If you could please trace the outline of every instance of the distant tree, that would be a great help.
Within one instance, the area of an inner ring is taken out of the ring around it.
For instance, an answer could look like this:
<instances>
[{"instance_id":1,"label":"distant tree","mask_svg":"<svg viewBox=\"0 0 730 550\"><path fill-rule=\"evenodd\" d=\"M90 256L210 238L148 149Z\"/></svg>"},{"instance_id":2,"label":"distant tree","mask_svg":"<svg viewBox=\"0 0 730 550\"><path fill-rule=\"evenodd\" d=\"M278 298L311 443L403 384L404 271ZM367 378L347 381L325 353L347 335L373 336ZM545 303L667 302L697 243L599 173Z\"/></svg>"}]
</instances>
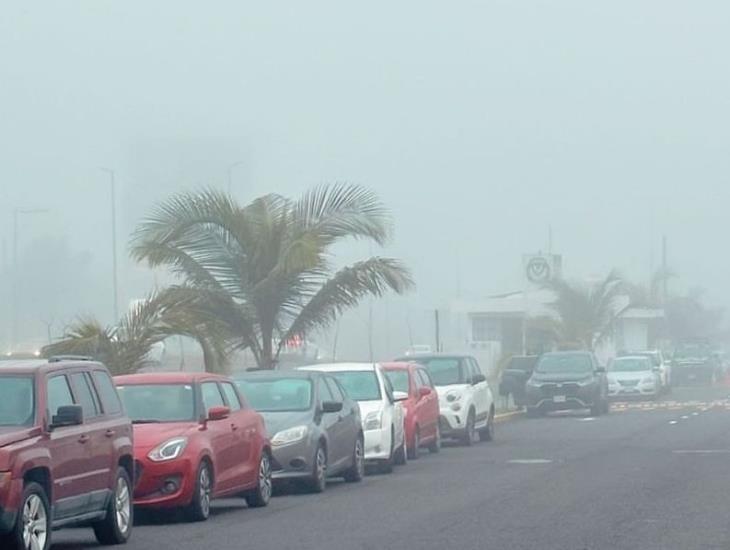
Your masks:
<instances>
[{"instance_id":1,"label":"distant tree","mask_svg":"<svg viewBox=\"0 0 730 550\"><path fill-rule=\"evenodd\" d=\"M624 281L622 284L623 289L629 297L631 305L635 307L657 308L661 308L669 297L664 295L664 289L667 282L676 277L675 272L668 268L666 270L661 268L654 272L648 285L644 284L640 284Z\"/></svg>"},{"instance_id":2,"label":"distant tree","mask_svg":"<svg viewBox=\"0 0 730 550\"><path fill-rule=\"evenodd\" d=\"M610 335L617 312L617 300L623 293L622 280L616 271L611 271L603 280L594 284L575 283L560 279L548 283L545 287L554 293L554 300L549 306L558 316L555 326L560 348L580 348L592 350Z\"/></svg>"},{"instance_id":3,"label":"distant tree","mask_svg":"<svg viewBox=\"0 0 730 550\"><path fill-rule=\"evenodd\" d=\"M382 296L387 290L402 293L413 286L409 271L396 259L372 257L337 270L332 265L331 246L348 239L366 239L382 246L390 236L389 216L385 208L373 193L357 185L319 186L295 201L275 194L266 195L241 208L230 196L214 190L176 195L160 204L138 228L132 239L132 255L152 266L167 266L184 281L176 290L186 294L195 305L196 313L225 324L227 333L236 335L233 344L238 349L250 349L260 368L273 368L284 345L292 339L329 325L344 311L355 306L366 296Z\"/></svg>"},{"instance_id":4,"label":"distant tree","mask_svg":"<svg viewBox=\"0 0 730 550\"><path fill-rule=\"evenodd\" d=\"M675 342L691 339L704 339L711 338L722 331L722 321L725 311L721 308L708 308L701 302L701 292L696 290L685 296L676 296L670 299L665 306L666 324L667 335Z\"/></svg>"},{"instance_id":5,"label":"distant tree","mask_svg":"<svg viewBox=\"0 0 730 550\"><path fill-rule=\"evenodd\" d=\"M173 288L154 293L144 300L134 305L115 326L104 326L92 317L80 318L69 326L60 340L43 348L43 355L47 357L58 355L83 355L92 357L104 363L114 375L133 373L150 364L149 355L155 345L170 336L179 335L191 337L199 343L203 351L206 370L210 372L224 372L226 367L227 345L225 326L197 317L196 310L186 302L186 296Z\"/></svg>"}]
</instances>

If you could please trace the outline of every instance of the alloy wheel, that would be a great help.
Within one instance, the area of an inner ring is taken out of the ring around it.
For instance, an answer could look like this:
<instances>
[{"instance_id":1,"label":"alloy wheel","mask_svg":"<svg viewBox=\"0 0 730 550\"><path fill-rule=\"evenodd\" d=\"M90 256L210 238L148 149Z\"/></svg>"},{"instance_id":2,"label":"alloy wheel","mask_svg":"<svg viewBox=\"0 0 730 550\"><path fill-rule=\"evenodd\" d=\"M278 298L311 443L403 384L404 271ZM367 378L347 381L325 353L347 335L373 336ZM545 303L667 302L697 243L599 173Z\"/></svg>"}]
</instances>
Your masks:
<instances>
[{"instance_id":1,"label":"alloy wheel","mask_svg":"<svg viewBox=\"0 0 730 550\"><path fill-rule=\"evenodd\" d=\"M126 536L130 528L131 510L131 500L129 487L125 479L121 477L117 480L117 485L115 499L115 506L117 525L120 532Z\"/></svg>"},{"instance_id":2,"label":"alloy wheel","mask_svg":"<svg viewBox=\"0 0 730 550\"><path fill-rule=\"evenodd\" d=\"M200 469L199 484L199 490L200 508L206 518L209 515L211 502L211 482L209 468L205 465Z\"/></svg>"},{"instance_id":3,"label":"alloy wheel","mask_svg":"<svg viewBox=\"0 0 730 550\"><path fill-rule=\"evenodd\" d=\"M358 438L355 444L355 464L357 472L360 477L364 476L365 472L364 453L362 439Z\"/></svg>"},{"instance_id":4,"label":"alloy wheel","mask_svg":"<svg viewBox=\"0 0 730 550\"><path fill-rule=\"evenodd\" d=\"M26 550L40 550L45 548L48 535L48 515L44 504L40 497L35 494L31 494L26 501L23 507L22 519L23 523L23 543Z\"/></svg>"},{"instance_id":5,"label":"alloy wheel","mask_svg":"<svg viewBox=\"0 0 730 550\"><path fill-rule=\"evenodd\" d=\"M259 472L259 488L262 501L267 502L270 500L272 492L272 482L270 461L268 455L264 453L261 458Z\"/></svg>"}]
</instances>

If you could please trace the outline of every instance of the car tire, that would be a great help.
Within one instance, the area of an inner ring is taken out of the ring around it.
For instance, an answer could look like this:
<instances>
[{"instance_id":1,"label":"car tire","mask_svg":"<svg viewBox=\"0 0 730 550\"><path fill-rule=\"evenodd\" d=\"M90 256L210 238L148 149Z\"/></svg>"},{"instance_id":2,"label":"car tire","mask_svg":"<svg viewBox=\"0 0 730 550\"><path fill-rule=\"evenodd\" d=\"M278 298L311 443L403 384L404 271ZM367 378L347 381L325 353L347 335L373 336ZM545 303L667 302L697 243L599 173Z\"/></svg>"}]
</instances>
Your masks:
<instances>
[{"instance_id":1,"label":"car tire","mask_svg":"<svg viewBox=\"0 0 730 550\"><path fill-rule=\"evenodd\" d=\"M261 457L259 463L256 487L244 494L244 498L248 506L252 508L258 508L265 507L269 504L272 494L273 486L272 477L271 458L269 454L266 450L262 450Z\"/></svg>"},{"instance_id":2,"label":"car tire","mask_svg":"<svg viewBox=\"0 0 730 550\"><path fill-rule=\"evenodd\" d=\"M127 471L122 467L118 468L113 492L108 505L105 518L101 521L92 524L94 533L98 542L103 545L118 545L126 543L131 536L134 520L132 486L131 480Z\"/></svg>"},{"instance_id":3,"label":"car tire","mask_svg":"<svg viewBox=\"0 0 730 550\"><path fill-rule=\"evenodd\" d=\"M355 442L353 453L353 461L351 467L344 473L344 478L346 482L360 482L363 480L365 473L364 450L364 442L362 436L358 436Z\"/></svg>"},{"instance_id":4,"label":"car tire","mask_svg":"<svg viewBox=\"0 0 730 550\"><path fill-rule=\"evenodd\" d=\"M211 465L207 460L203 460L198 466L192 499L186 510L186 515L189 521L196 522L201 522L205 521L209 518L213 488L213 477Z\"/></svg>"},{"instance_id":5,"label":"car tire","mask_svg":"<svg viewBox=\"0 0 730 550\"><path fill-rule=\"evenodd\" d=\"M526 407L526 416L529 418L537 418L543 416L543 415L540 409L535 407Z\"/></svg>"},{"instance_id":6,"label":"car tire","mask_svg":"<svg viewBox=\"0 0 730 550\"><path fill-rule=\"evenodd\" d=\"M435 437L431 444L429 444L428 449L431 453L439 453L441 449L441 435L440 428L441 427L437 426L436 433Z\"/></svg>"},{"instance_id":7,"label":"car tire","mask_svg":"<svg viewBox=\"0 0 730 550\"><path fill-rule=\"evenodd\" d=\"M473 409L470 409L467 417L466 426L464 430L464 434L462 435L461 440L462 444L466 446L471 446L475 443L476 439L475 422L475 413Z\"/></svg>"},{"instance_id":8,"label":"car tire","mask_svg":"<svg viewBox=\"0 0 730 550\"><path fill-rule=\"evenodd\" d=\"M26 484L21 498L18 516L13 530L6 535L0 537L3 549L14 550L29 550L34 547L24 543L25 528L24 516L26 512L36 517L36 522L32 531L33 535L37 538L39 550L48 550L51 545L51 515L49 502L45 490L39 484L33 482Z\"/></svg>"},{"instance_id":9,"label":"car tire","mask_svg":"<svg viewBox=\"0 0 730 550\"><path fill-rule=\"evenodd\" d=\"M494 441L494 427L495 413L493 408L490 410L486 426L479 431L480 440L484 442Z\"/></svg>"},{"instance_id":10,"label":"car tire","mask_svg":"<svg viewBox=\"0 0 730 550\"><path fill-rule=\"evenodd\" d=\"M403 437L403 441L401 445L396 452L394 457L394 461L395 465L402 466L408 464L408 448L404 430Z\"/></svg>"},{"instance_id":11,"label":"car tire","mask_svg":"<svg viewBox=\"0 0 730 550\"><path fill-rule=\"evenodd\" d=\"M416 426L412 445L408 447L408 452L407 456L409 460L416 460L419 458L420 448L420 430L418 426Z\"/></svg>"},{"instance_id":12,"label":"car tire","mask_svg":"<svg viewBox=\"0 0 730 550\"><path fill-rule=\"evenodd\" d=\"M310 477L307 481L307 485L311 493L321 493L325 491L327 480L327 454L325 446L321 443L319 443L315 452L312 463L312 472Z\"/></svg>"},{"instance_id":13,"label":"car tire","mask_svg":"<svg viewBox=\"0 0 730 550\"><path fill-rule=\"evenodd\" d=\"M599 401L590 406L590 416L595 417L599 417L602 413L603 407L603 403Z\"/></svg>"}]
</instances>

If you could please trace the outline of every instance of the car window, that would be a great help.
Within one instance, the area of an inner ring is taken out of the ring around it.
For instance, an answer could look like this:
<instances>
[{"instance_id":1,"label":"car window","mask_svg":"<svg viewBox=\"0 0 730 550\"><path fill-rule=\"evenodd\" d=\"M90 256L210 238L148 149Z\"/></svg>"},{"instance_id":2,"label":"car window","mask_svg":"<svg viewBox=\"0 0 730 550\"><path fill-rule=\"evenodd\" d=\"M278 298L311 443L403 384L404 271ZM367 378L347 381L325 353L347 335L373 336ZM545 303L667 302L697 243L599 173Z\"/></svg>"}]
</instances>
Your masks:
<instances>
[{"instance_id":1,"label":"car window","mask_svg":"<svg viewBox=\"0 0 730 550\"><path fill-rule=\"evenodd\" d=\"M225 403L220 391L217 383L213 382L206 382L201 385L202 400L203 402L205 412L209 411L212 407L225 406Z\"/></svg>"},{"instance_id":2,"label":"car window","mask_svg":"<svg viewBox=\"0 0 730 550\"><path fill-rule=\"evenodd\" d=\"M341 402L345 400L345 397L340 388L339 385L335 379L330 377L326 377L325 380L328 386L330 391L333 396L335 401Z\"/></svg>"},{"instance_id":3,"label":"car window","mask_svg":"<svg viewBox=\"0 0 730 550\"><path fill-rule=\"evenodd\" d=\"M424 386L426 387L433 388L433 384L427 371L420 368L416 370L417 376L418 381L420 386Z\"/></svg>"},{"instance_id":4,"label":"car window","mask_svg":"<svg viewBox=\"0 0 730 550\"><path fill-rule=\"evenodd\" d=\"M100 412L100 408L94 393L89 383L89 379L86 373L75 373L70 376L74 391L78 404L82 406L85 419L99 416Z\"/></svg>"},{"instance_id":5,"label":"car window","mask_svg":"<svg viewBox=\"0 0 730 550\"><path fill-rule=\"evenodd\" d=\"M329 401L336 401L335 397L324 379L320 378L318 382L320 402Z\"/></svg>"},{"instance_id":6,"label":"car window","mask_svg":"<svg viewBox=\"0 0 730 550\"><path fill-rule=\"evenodd\" d=\"M107 415L114 415L120 413L122 409L121 403L118 395L110 376L104 372L96 371L93 374L94 379L102 404L102 408Z\"/></svg>"},{"instance_id":7,"label":"car window","mask_svg":"<svg viewBox=\"0 0 730 550\"><path fill-rule=\"evenodd\" d=\"M242 406L240 400L236 391L234 387L231 383L221 383L229 408L233 411L241 410Z\"/></svg>"},{"instance_id":8,"label":"car window","mask_svg":"<svg viewBox=\"0 0 730 550\"><path fill-rule=\"evenodd\" d=\"M387 376L383 375L383 383L385 390L386 396L388 399L390 403L394 403L395 401L393 394L394 389L390 381Z\"/></svg>"},{"instance_id":9,"label":"car window","mask_svg":"<svg viewBox=\"0 0 730 550\"><path fill-rule=\"evenodd\" d=\"M400 391L406 393L410 393L410 383L408 370L402 369L396 370L386 370L385 373L386 377L395 391Z\"/></svg>"},{"instance_id":10,"label":"car window","mask_svg":"<svg viewBox=\"0 0 730 550\"><path fill-rule=\"evenodd\" d=\"M49 378L47 382L47 398L49 419L57 413L59 407L73 405L74 401L66 376L61 375Z\"/></svg>"}]
</instances>

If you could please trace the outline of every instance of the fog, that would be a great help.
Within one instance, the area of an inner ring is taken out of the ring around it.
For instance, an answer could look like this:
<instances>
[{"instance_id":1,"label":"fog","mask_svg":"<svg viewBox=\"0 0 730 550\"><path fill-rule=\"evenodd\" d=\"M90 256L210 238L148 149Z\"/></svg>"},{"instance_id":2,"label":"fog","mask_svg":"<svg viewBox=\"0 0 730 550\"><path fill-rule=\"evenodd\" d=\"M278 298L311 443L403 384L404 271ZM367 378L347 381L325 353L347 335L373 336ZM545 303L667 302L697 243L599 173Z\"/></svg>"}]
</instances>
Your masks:
<instances>
[{"instance_id":1,"label":"fog","mask_svg":"<svg viewBox=\"0 0 730 550\"><path fill-rule=\"evenodd\" d=\"M0 313L0 345L9 342L14 209L46 209L18 216L20 341L45 342L49 323L55 337L77 313L92 313L107 322L113 321L109 177L100 167L114 169L117 185L120 302L123 306L168 279L132 262L127 255L128 235L154 203L179 190L232 183L232 193L243 203L269 191L295 196L318 182L349 181L373 188L394 213L395 238L384 253L402 258L413 270L419 289L408 296L376 303L374 335L377 354L393 354L405 347L406 319L416 319L414 340L431 341L428 312L458 297L477 297L521 288L521 255L547 248L550 228L553 250L564 256L566 276L581 278L602 275L615 267L631 280L646 281L661 262L661 235L667 235L670 266L678 273L677 288L702 287L712 304L730 305L726 282L730 259L724 256L729 198L730 74L727 69L729 6L726 2L467 1L463 2L293 2L81 1L54 3L5 0L0 14L0 225L3 309ZM353 356L366 353L367 306L343 318L341 343ZM369 244L339 249L338 261L349 261L370 254Z\"/></svg>"}]
</instances>

